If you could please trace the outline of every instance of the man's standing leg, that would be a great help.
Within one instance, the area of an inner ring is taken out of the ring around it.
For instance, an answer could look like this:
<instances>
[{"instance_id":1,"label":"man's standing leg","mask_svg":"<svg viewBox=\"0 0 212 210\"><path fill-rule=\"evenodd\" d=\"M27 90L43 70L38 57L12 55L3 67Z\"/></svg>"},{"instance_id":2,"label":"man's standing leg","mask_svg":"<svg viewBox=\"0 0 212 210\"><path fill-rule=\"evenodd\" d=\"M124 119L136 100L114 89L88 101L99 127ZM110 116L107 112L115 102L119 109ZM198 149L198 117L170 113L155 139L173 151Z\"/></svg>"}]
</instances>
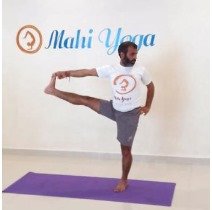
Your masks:
<instances>
[{"instance_id":1,"label":"man's standing leg","mask_svg":"<svg viewBox=\"0 0 212 210\"><path fill-rule=\"evenodd\" d=\"M61 91L55 88L56 78L56 76L52 76L49 85L45 88L44 92L47 94L49 94L55 96L64 100L75 105L83 105L88 107L97 112L99 112L100 106L100 99L95 98L87 96L78 95L78 94Z\"/></svg>"},{"instance_id":2,"label":"man's standing leg","mask_svg":"<svg viewBox=\"0 0 212 210\"><path fill-rule=\"evenodd\" d=\"M127 181L129 172L131 167L132 161L131 146L127 146L121 145L122 157L122 175L121 179L117 185L114 190L116 192L120 192L124 191L127 187L128 185Z\"/></svg>"}]
</instances>

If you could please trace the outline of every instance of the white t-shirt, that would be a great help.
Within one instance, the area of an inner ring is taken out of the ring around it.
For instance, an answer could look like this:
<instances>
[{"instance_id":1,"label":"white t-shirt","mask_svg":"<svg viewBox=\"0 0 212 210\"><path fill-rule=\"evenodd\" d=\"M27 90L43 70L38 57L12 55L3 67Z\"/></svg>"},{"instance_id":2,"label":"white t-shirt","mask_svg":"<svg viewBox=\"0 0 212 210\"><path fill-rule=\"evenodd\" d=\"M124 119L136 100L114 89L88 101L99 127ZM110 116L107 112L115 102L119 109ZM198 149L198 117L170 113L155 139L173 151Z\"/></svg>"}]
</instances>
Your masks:
<instances>
[{"instance_id":1,"label":"white t-shirt","mask_svg":"<svg viewBox=\"0 0 212 210\"><path fill-rule=\"evenodd\" d=\"M146 70L143 66L135 65L131 67L125 67L119 64L117 65L108 65L96 68L97 73L100 78L109 78L111 83L113 96L112 97L113 105L114 109L119 110L117 111L125 112L130 111L137 107L141 106L142 99L141 92L141 88L142 82L144 85L148 85L151 81L151 78Z\"/></svg>"}]
</instances>

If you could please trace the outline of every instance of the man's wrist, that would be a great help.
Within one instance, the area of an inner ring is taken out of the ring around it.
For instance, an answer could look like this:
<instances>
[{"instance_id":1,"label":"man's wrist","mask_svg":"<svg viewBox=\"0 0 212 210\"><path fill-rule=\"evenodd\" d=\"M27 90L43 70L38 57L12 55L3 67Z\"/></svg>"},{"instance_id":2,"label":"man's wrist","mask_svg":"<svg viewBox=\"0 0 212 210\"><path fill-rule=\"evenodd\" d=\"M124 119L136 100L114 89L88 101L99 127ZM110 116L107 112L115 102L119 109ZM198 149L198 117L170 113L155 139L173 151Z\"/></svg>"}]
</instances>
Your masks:
<instances>
[{"instance_id":1,"label":"man's wrist","mask_svg":"<svg viewBox=\"0 0 212 210\"><path fill-rule=\"evenodd\" d=\"M146 103L145 107L149 109L151 108L151 105L147 105Z\"/></svg>"}]
</instances>

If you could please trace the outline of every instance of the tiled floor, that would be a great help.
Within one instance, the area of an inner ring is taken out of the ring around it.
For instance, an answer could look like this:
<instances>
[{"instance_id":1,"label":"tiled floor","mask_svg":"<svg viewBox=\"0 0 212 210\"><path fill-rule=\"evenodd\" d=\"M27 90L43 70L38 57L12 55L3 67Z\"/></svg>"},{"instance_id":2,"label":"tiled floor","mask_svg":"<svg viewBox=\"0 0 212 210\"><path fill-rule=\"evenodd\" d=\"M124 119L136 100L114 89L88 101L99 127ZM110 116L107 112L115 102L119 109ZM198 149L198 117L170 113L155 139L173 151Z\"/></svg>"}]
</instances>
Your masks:
<instances>
[{"instance_id":1,"label":"tiled floor","mask_svg":"<svg viewBox=\"0 0 212 210\"><path fill-rule=\"evenodd\" d=\"M155 159L149 160L134 160L129 177L131 179L135 179L170 182L175 182L176 184L175 192L173 202L171 207L158 206L138 204L99 201L93 200L38 196L3 193L2 195L3 201L3 210L77 210L147 210L161 210L165 209L176 210L209 210L209 163L205 161L191 161L159 160ZM121 166L120 163L120 158L91 157L75 156L67 155L37 154L16 154L4 152L3 155L3 189L30 171L35 172L59 174L94 176L119 178Z\"/></svg>"}]
</instances>

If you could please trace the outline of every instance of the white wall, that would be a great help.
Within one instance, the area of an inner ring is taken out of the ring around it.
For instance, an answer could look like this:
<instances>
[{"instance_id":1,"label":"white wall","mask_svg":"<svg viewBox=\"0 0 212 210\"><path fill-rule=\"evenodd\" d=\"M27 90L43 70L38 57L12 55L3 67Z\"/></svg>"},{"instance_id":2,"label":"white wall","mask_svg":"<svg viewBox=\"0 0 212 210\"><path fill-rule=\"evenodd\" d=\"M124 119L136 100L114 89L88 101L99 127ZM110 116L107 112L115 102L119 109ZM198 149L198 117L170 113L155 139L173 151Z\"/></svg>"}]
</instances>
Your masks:
<instances>
[{"instance_id":1,"label":"white wall","mask_svg":"<svg viewBox=\"0 0 212 210\"><path fill-rule=\"evenodd\" d=\"M99 115L85 107L72 105L55 97L43 94L43 89L48 83L52 73L59 70L70 69L88 68L119 62L117 52L109 56L106 49L98 40L98 33L105 28L110 28L115 32L120 26L125 34L156 34L154 47L142 47L139 53L139 62L146 66L152 77L156 90L152 108L148 115L140 118L139 128L134 142L133 153L138 154L195 157L209 157L209 0L164 0L156 1L132 0L88 1L84 0L72 1L66 0L54 1L50 0L42 1L18 0L20 1L4 0L3 5L3 148L12 148L62 150L119 153L120 149L116 137L116 128L115 123ZM70 83L66 80L58 81L57 85L59 89L106 99L110 99L110 86L106 79L88 78L72 78ZM52 31L64 29L70 37L78 28L86 35L90 28L94 29L92 49L46 49ZM43 45L37 53L31 55L21 52L16 44L16 34L21 27L31 23L41 31L43 38ZM142 91L145 102L146 91L145 86Z\"/></svg>"}]
</instances>

